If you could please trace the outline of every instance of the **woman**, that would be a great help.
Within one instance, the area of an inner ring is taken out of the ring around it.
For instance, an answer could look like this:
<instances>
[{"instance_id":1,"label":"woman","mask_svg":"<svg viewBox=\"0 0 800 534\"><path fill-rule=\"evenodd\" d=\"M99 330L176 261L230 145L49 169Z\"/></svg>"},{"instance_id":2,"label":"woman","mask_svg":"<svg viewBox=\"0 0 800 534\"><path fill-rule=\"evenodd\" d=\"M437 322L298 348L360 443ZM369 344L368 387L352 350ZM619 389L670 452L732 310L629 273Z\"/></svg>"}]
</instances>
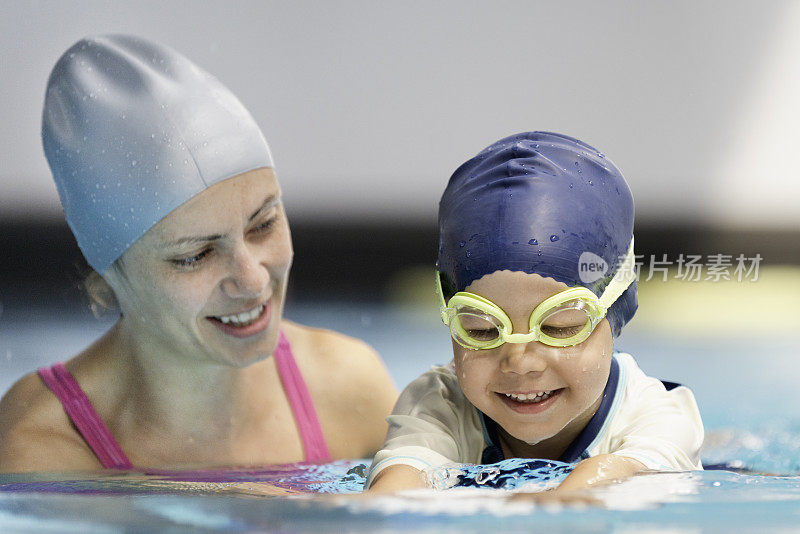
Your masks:
<instances>
[{"instance_id":1,"label":"woman","mask_svg":"<svg viewBox=\"0 0 800 534\"><path fill-rule=\"evenodd\" d=\"M281 319L292 253L289 230L268 145L251 116L228 89L184 57L163 46L127 35L81 39L60 58L49 79L43 117L43 143L68 221L86 259L112 291L122 313L117 324L98 341L68 362L27 375L14 385L0 402L0 472L121 468L239 466L365 457L379 448L386 431L385 421L397 393L379 357L366 344L336 333L304 327Z\"/></svg>"}]
</instances>

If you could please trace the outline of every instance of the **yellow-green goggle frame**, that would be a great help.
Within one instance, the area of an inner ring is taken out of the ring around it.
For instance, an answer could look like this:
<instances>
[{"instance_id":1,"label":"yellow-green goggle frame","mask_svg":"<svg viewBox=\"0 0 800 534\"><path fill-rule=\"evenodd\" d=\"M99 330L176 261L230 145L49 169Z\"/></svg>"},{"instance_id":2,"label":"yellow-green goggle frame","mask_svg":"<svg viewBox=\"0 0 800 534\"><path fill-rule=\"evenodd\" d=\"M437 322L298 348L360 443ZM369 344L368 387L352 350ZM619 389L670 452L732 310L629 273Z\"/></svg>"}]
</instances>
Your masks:
<instances>
[{"instance_id":1,"label":"yellow-green goggle frame","mask_svg":"<svg viewBox=\"0 0 800 534\"><path fill-rule=\"evenodd\" d=\"M586 287L572 287L543 300L532 312L529 319L529 334L514 334L511 320L501 308L489 300L479 295L464 291L456 293L446 303L442 289L440 273L436 271L435 281L437 293L439 298L442 322L449 327L453 338L460 345L471 350L483 350L496 348L505 343L528 343L536 341L555 347L565 347L580 344L590 336L594 329L605 316L608 309L630 285L636 278L632 238L628 251L622 264L599 298ZM579 331L567 337L554 337L542 332L542 323L551 316L562 309L573 309L585 311L588 320ZM463 306L468 307L494 319L498 334L496 338L487 340L478 339L470 334L456 318L457 310Z\"/></svg>"}]
</instances>

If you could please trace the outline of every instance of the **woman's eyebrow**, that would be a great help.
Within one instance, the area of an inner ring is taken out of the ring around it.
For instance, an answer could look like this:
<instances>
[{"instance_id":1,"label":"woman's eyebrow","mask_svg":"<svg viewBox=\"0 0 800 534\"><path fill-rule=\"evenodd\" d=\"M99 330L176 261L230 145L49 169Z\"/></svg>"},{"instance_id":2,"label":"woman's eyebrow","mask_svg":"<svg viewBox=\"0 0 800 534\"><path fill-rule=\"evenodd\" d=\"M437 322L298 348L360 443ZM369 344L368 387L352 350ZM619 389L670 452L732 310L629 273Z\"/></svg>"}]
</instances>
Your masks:
<instances>
[{"instance_id":1,"label":"woman's eyebrow","mask_svg":"<svg viewBox=\"0 0 800 534\"><path fill-rule=\"evenodd\" d=\"M185 246L190 245L194 246L204 244L218 240L225 236L221 234L215 234L204 236L190 236L160 244L159 248L168 248ZM261 213L265 210L273 207L281 201L279 195L269 195L259 208L248 218L248 222L252 221Z\"/></svg>"},{"instance_id":2,"label":"woman's eyebrow","mask_svg":"<svg viewBox=\"0 0 800 534\"><path fill-rule=\"evenodd\" d=\"M194 236L181 238L176 240L160 244L158 248L166 248L179 247L189 245L195 245L206 244L220 239L224 236L220 234L213 234L215 235L201 236Z\"/></svg>"},{"instance_id":3,"label":"woman's eyebrow","mask_svg":"<svg viewBox=\"0 0 800 534\"><path fill-rule=\"evenodd\" d=\"M252 222L259 214L265 210L273 207L280 202L280 196L276 195L269 195L265 200L259 208L249 217L248 222Z\"/></svg>"}]
</instances>

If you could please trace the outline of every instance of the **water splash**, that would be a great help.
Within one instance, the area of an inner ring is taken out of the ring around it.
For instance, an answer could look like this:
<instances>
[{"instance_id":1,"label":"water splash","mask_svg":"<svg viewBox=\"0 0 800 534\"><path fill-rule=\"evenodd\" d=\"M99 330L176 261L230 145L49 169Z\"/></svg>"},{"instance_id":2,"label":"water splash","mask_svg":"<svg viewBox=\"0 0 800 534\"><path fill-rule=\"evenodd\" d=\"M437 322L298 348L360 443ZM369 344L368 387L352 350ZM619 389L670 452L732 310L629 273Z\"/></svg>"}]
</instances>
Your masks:
<instances>
[{"instance_id":1,"label":"water splash","mask_svg":"<svg viewBox=\"0 0 800 534\"><path fill-rule=\"evenodd\" d=\"M455 487L468 487L499 488L511 490L525 486L526 490L536 490L541 491L555 487L572 471L574 465L556 461L514 458L488 465L454 464L436 468L426 471L426 477L432 487L436 489L447 489Z\"/></svg>"}]
</instances>

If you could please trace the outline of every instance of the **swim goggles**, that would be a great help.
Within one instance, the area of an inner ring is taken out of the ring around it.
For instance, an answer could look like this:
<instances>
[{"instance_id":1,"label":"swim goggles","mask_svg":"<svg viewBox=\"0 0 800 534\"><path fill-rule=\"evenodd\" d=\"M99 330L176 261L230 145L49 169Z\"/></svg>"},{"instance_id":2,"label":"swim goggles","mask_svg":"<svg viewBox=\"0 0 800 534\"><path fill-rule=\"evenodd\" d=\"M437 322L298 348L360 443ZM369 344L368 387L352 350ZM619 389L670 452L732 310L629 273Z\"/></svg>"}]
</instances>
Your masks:
<instances>
[{"instance_id":1,"label":"swim goggles","mask_svg":"<svg viewBox=\"0 0 800 534\"><path fill-rule=\"evenodd\" d=\"M440 271L436 271L436 287L440 302L441 316L445 325L449 326L452 337L460 345L470 350L493 349L505 343L528 343L535 341L554 347L574 346L586 340L600 321L604 318L608 309L630 285L635 279L633 243L632 239L627 253L621 265L599 298L587 288L578 286L564 290L542 301L532 312L529 319L529 334L514 334L511 320L501 308L486 298L470 292L458 292L446 302L442 289Z\"/></svg>"}]
</instances>

